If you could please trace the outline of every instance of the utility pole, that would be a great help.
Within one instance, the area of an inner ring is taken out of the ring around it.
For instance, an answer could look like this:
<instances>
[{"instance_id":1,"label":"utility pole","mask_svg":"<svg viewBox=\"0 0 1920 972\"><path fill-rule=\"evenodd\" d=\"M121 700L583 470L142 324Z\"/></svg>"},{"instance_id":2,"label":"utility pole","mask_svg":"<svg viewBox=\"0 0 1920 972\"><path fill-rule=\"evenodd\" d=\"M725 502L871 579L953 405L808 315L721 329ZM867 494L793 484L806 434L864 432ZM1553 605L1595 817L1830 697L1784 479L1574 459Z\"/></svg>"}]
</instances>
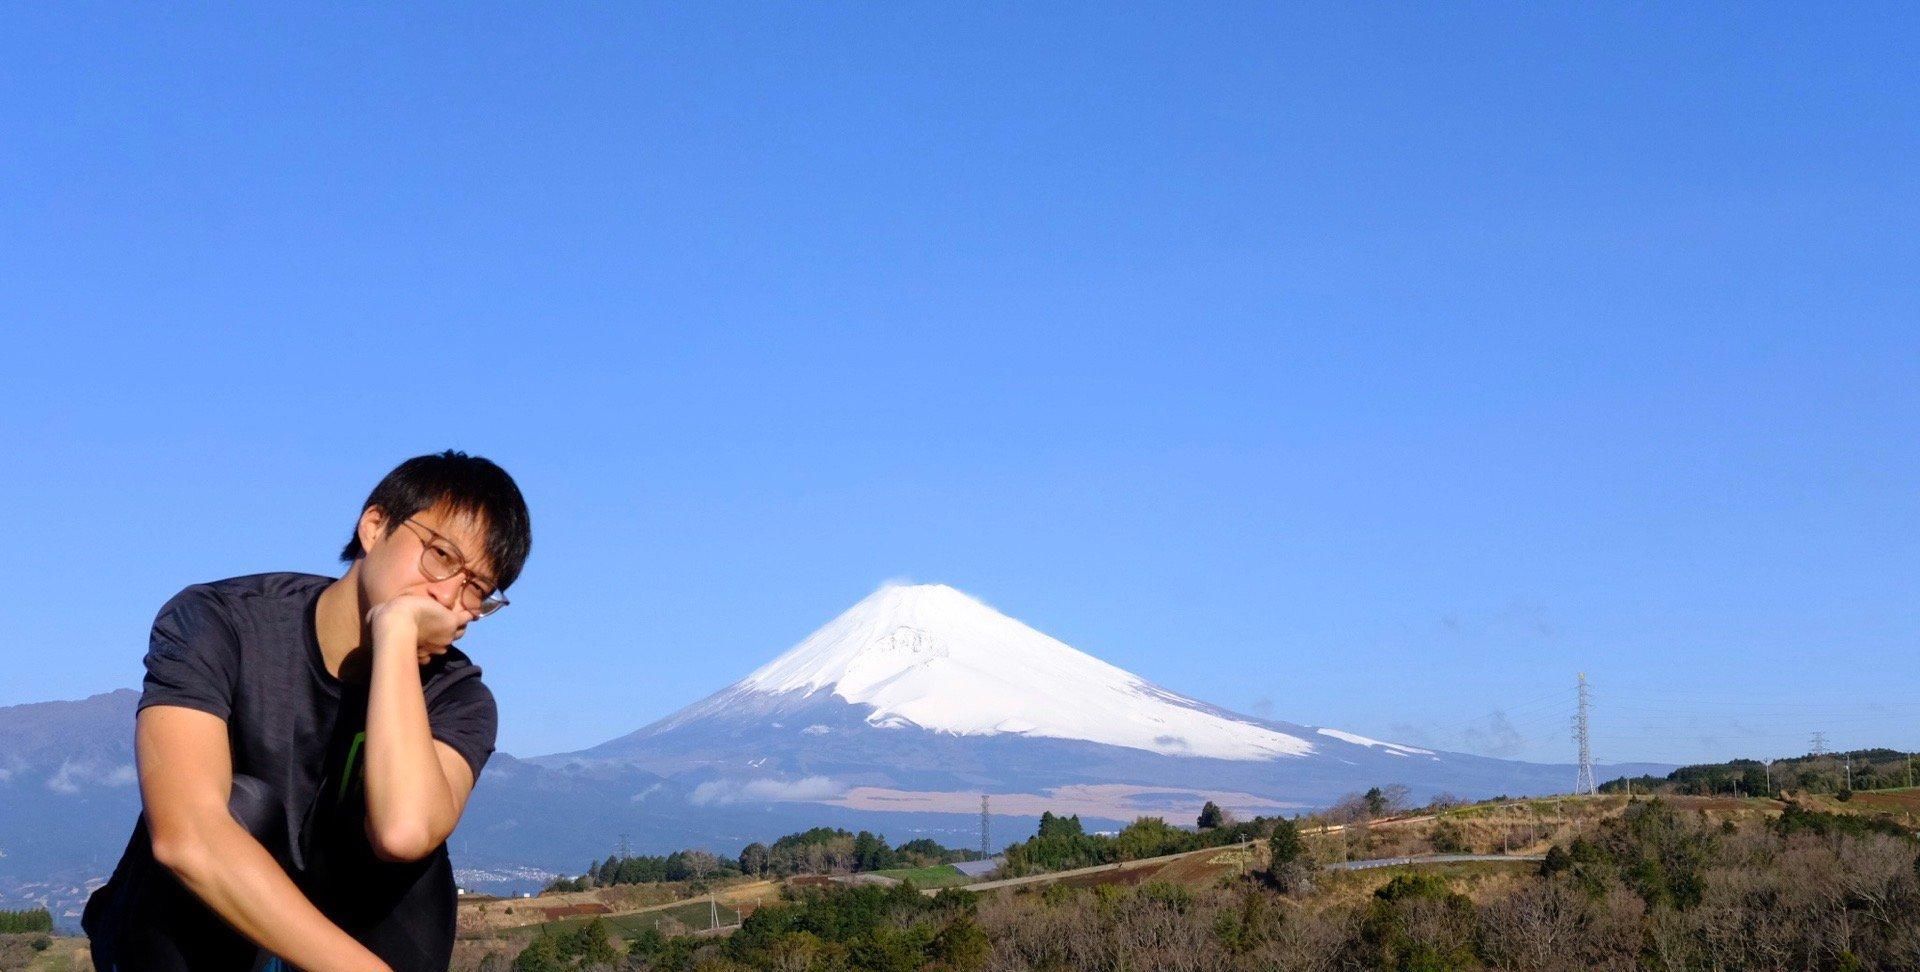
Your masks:
<instances>
[{"instance_id":1,"label":"utility pole","mask_svg":"<svg viewBox=\"0 0 1920 972\"><path fill-rule=\"evenodd\" d=\"M987 860L991 858L989 838L989 808L988 795L983 793L981 797L980 840L981 860Z\"/></svg>"},{"instance_id":2,"label":"utility pole","mask_svg":"<svg viewBox=\"0 0 1920 972\"><path fill-rule=\"evenodd\" d=\"M1846 786L1848 790L1852 790L1851 777L1851 752L1846 753Z\"/></svg>"},{"instance_id":3,"label":"utility pole","mask_svg":"<svg viewBox=\"0 0 1920 972\"><path fill-rule=\"evenodd\" d=\"M1771 779L1771 766L1772 760L1768 759L1764 763L1766 774L1766 795L1770 798L1772 794Z\"/></svg>"},{"instance_id":4,"label":"utility pole","mask_svg":"<svg viewBox=\"0 0 1920 972\"><path fill-rule=\"evenodd\" d=\"M1589 691L1585 674L1578 673L1578 704L1574 733L1578 748L1579 766L1575 789L1576 794L1591 795L1597 792L1590 755Z\"/></svg>"}]
</instances>

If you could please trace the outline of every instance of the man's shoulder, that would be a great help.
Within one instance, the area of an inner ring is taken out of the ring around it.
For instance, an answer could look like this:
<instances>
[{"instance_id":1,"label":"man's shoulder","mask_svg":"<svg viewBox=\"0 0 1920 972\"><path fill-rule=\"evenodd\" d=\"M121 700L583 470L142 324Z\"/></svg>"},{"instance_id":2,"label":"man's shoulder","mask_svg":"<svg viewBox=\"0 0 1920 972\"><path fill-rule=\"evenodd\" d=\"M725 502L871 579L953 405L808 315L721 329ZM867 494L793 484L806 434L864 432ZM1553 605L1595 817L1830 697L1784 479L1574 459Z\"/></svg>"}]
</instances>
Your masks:
<instances>
[{"instance_id":1,"label":"man's shoulder","mask_svg":"<svg viewBox=\"0 0 1920 972\"><path fill-rule=\"evenodd\" d=\"M156 621L159 626L203 624L217 619L233 631L244 626L244 617L254 617L300 606L334 579L318 575L289 572L276 572L247 575L188 585L170 598L160 609Z\"/></svg>"},{"instance_id":2,"label":"man's shoulder","mask_svg":"<svg viewBox=\"0 0 1920 972\"><path fill-rule=\"evenodd\" d=\"M297 572L271 572L245 575L190 585L181 593L195 592L231 601L258 598L273 599L299 597L308 594L333 582L335 578L320 575Z\"/></svg>"},{"instance_id":3,"label":"man's shoulder","mask_svg":"<svg viewBox=\"0 0 1920 972\"><path fill-rule=\"evenodd\" d=\"M449 647L440 658L436 659L425 674L427 691L430 696L441 694L458 684L462 693L485 693L490 697L491 693L482 680L480 667L467 655L456 647Z\"/></svg>"}]
</instances>

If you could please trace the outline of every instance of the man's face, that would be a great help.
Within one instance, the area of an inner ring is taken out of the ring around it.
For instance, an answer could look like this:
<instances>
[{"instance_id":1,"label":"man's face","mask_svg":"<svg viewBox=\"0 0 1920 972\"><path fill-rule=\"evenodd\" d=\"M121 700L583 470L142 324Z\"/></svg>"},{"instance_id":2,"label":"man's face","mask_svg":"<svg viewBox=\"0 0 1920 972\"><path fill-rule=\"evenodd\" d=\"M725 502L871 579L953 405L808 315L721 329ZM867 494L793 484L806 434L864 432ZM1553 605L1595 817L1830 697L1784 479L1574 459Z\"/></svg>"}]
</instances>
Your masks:
<instances>
[{"instance_id":1,"label":"man's face","mask_svg":"<svg viewBox=\"0 0 1920 972\"><path fill-rule=\"evenodd\" d=\"M461 634L476 614L462 596L462 586L473 585L481 595L493 589L494 572L484 553L486 546L486 523L479 514L457 513L443 504L419 512L388 533L391 523L384 511L376 507L364 511L358 526L362 548L366 552L361 568L361 583L370 608L405 594L429 596L461 617ZM469 568L443 580L433 580L422 568L423 552L430 546L441 548L427 556L457 560Z\"/></svg>"}]
</instances>

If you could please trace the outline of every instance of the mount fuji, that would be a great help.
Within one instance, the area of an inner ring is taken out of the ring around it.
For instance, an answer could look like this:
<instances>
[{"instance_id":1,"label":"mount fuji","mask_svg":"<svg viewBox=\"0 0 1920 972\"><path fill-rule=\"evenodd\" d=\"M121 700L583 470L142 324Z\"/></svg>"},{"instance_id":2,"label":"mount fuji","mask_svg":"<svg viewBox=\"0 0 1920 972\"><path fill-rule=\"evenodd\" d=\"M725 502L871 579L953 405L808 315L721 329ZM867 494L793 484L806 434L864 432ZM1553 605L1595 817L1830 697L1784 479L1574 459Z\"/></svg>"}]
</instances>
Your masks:
<instances>
[{"instance_id":1,"label":"mount fuji","mask_svg":"<svg viewBox=\"0 0 1920 972\"><path fill-rule=\"evenodd\" d=\"M651 725L587 750L533 760L538 766L577 774L629 769L650 773L697 805L718 806L805 803L863 811L961 813L977 810L983 793L1004 812L1037 815L1044 809L1123 821L1148 812L1190 817L1206 799L1245 814L1285 812L1330 804L1348 792L1391 783L1404 784L1418 800L1446 790L1461 796L1565 792L1575 779L1575 768L1499 760L1382 741L1337 729L1255 718L1181 695L1069 646L947 585L885 585L749 676Z\"/></svg>"}]
</instances>

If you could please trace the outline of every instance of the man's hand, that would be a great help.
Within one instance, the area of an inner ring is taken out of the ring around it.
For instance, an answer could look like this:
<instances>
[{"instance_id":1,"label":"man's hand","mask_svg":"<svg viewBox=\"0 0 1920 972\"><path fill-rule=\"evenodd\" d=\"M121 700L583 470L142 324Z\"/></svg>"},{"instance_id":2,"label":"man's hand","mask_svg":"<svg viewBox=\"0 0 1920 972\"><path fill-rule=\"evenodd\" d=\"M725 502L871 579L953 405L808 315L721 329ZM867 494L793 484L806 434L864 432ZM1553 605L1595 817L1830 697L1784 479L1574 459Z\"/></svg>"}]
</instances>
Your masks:
<instances>
[{"instance_id":1,"label":"man's hand","mask_svg":"<svg viewBox=\"0 0 1920 972\"><path fill-rule=\"evenodd\" d=\"M463 756L446 743L433 739L423 692L421 665L444 652L462 634L471 615L463 610L451 610L430 597L402 594L374 608L368 616L373 642L364 776L367 799L366 831L377 855L388 860L417 860L434 851L456 827L474 783L474 774Z\"/></svg>"},{"instance_id":2,"label":"man's hand","mask_svg":"<svg viewBox=\"0 0 1920 972\"><path fill-rule=\"evenodd\" d=\"M376 653L412 646L418 662L424 664L448 650L452 643L464 635L470 616L466 611L449 609L431 597L410 594L395 597L372 608L367 617Z\"/></svg>"}]
</instances>

